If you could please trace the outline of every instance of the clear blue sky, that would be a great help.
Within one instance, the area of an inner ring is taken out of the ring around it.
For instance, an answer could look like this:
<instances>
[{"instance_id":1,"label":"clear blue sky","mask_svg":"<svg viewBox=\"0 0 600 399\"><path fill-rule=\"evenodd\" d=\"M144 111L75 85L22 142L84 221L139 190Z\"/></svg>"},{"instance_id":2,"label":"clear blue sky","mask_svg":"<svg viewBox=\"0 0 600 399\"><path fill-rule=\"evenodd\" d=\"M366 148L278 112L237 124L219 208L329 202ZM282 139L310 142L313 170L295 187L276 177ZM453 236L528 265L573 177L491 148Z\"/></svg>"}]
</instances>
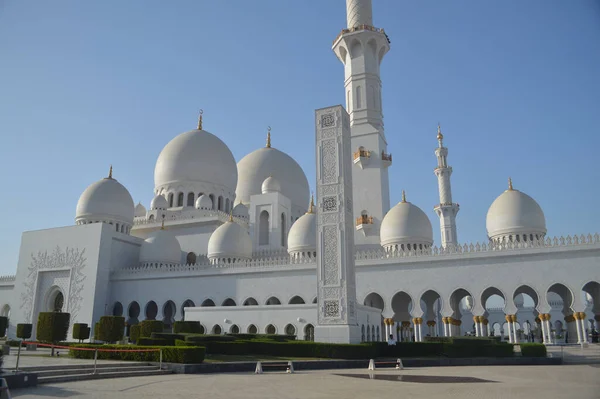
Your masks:
<instances>
[{"instance_id":1,"label":"clear blue sky","mask_svg":"<svg viewBox=\"0 0 600 399\"><path fill-rule=\"evenodd\" d=\"M264 145L266 126L273 127L273 145L293 156L302 165L314 189L314 109L344 103L343 68L330 49L332 41L345 24L344 0L177 1L169 2L155 0L55 1L0 0L0 157L3 188L0 230L0 274L15 273L22 231L73 224L77 199L86 186L105 176L113 163L115 177L129 189L134 199L148 206L152 196L154 163L162 147L177 134L195 127L198 108L205 109L204 128L224 139L237 159ZM374 0L374 24L387 30L392 46L381 67L386 134L395 161L390 170L391 200L394 205L405 188L409 200L428 212L434 227L435 241L439 244L438 221L431 207L438 201L435 168L436 124L440 122L449 147L454 199L462 205L458 220L460 241L485 241L485 215L490 204L506 187L507 176L512 176L515 187L535 197L545 211L550 235L597 232L600 220L596 199L600 197L597 159L600 143L600 2L593 0L424 1Z\"/></svg>"}]
</instances>

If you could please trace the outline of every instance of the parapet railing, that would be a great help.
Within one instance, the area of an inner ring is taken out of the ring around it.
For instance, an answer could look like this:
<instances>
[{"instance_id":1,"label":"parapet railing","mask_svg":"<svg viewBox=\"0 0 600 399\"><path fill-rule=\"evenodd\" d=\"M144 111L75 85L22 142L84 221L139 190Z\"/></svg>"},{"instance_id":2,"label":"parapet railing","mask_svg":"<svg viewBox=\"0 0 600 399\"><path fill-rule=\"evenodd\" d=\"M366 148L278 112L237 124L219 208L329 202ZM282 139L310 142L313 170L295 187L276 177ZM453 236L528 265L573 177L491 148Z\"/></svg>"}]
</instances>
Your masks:
<instances>
[{"instance_id":1,"label":"parapet railing","mask_svg":"<svg viewBox=\"0 0 600 399\"><path fill-rule=\"evenodd\" d=\"M4 276L0 276L0 282L14 282L16 279L16 275L2 275Z\"/></svg>"},{"instance_id":2,"label":"parapet railing","mask_svg":"<svg viewBox=\"0 0 600 399\"><path fill-rule=\"evenodd\" d=\"M226 222L230 219L230 214L217 210L209 210L187 209L189 210L167 211L166 222L173 221L187 221L207 217L217 217L219 221ZM161 218L150 219L146 217L138 217L134 219L133 226L150 225L155 225L159 226L162 222ZM234 215L233 218L237 223L247 227L249 224L248 220Z\"/></svg>"}]
</instances>

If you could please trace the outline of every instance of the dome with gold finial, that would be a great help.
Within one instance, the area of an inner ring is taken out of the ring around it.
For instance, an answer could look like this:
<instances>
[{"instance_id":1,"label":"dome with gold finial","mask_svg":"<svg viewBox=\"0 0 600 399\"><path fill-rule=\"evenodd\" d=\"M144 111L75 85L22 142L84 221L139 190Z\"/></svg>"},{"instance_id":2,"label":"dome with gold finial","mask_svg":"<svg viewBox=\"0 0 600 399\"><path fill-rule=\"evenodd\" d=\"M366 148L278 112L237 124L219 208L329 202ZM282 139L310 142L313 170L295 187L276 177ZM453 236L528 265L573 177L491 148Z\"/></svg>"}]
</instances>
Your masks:
<instances>
[{"instance_id":1,"label":"dome with gold finial","mask_svg":"<svg viewBox=\"0 0 600 399\"><path fill-rule=\"evenodd\" d=\"M238 176L236 163L232 153L225 143L215 135L203 130L202 113L199 118L198 128L178 135L171 140L163 149L157 159L154 173L155 189L155 194L163 194L169 201L169 207L185 206L186 205L193 206L195 203L187 204L187 192L195 193L200 192L211 194L224 193L224 199L234 200ZM185 187L186 192L180 197L181 187ZM179 198L186 198L185 204Z\"/></svg>"},{"instance_id":2,"label":"dome with gold finial","mask_svg":"<svg viewBox=\"0 0 600 399\"><path fill-rule=\"evenodd\" d=\"M250 196L262 193L262 185L266 178L272 177L279 183L281 194L290 199L292 206L292 216L299 217L306 212L306 205L309 201L309 187L307 178L299 164L287 154L271 146L271 130L269 129L267 135L267 146L254 151L242 158L237 164L238 176L235 204L242 203L248 206L250 202Z\"/></svg>"},{"instance_id":3,"label":"dome with gold finial","mask_svg":"<svg viewBox=\"0 0 600 399\"><path fill-rule=\"evenodd\" d=\"M164 228L164 217L163 215L162 225L160 229L152 233L142 244L140 251L140 264L147 264L154 263L163 264L179 264L182 260L182 253L181 246L176 236L170 231Z\"/></svg>"},{"instance_id":4,"label":"dome with gold finial","mask_svg":"<svg viewBox=\"0 0 600 399\"><path fill-rule=\"evenodd\" d=\"M238 262L252 258L252 242L248 231L234 220L231 214L229 220L217 228L209 238L207 255L211 263L227 263Z\"/></svg>"},{"instance_id":5,"label":"dome with gold finial","mask_svg":"<svg viewBox=\"0 0 600 399\"><path fill-rule=\"evenodd\" d=\"M107 177L96 182L87 187L81 195L77 204L75 220L76 224L84 224L100 222L112 224L116 226L117 231L122 232L128 232L132 226L135 214L135 205L129 192L123 185L113 178L112 167L111 166Z\"/></svg>"},{"instance_id":6,"label":"dome with gold finial","mask_svg":"<svg viewBox=\"0 0 600 399\"><path fill-rule=\"evenodd\" d=\"M512 178L508 179L508 189L495 199L488 211L486 219L486 227L488 236L492 241L499 242L517 241L520 242L543 238L547 232L546 225L545 216L542 209L536 201L528 195L520 191L513 188Z\"/></svg>"},{"instance_id":7,"label":"dome with gold finial","mask_svg":"<svg viewBox=\"0 0 600 399\"><path fill-rule=\"evenodd\" d=\"M406 200L406 194L402 190L402 200L388 211L381 222L380 235L381 244L387 251L425 249L430 247L433 243L433 232L430 220L427 216L420 208Z\"/></svg>"},{"instance_id":8,"label":"dome with gold finial","mask_svg":"<svg viewBox=\"0 0 600 399\"><path fill-rule=\"evenodd\" d=\"M302 258L309 257L313 258L316 256L317 242L317 216L314 207L314 200L311 196L311 201L307 212L292 224L288 234L288 248L287 250L291 257L296 258Z\"/></svg>"},{"instance_id":9,"label":"dome with gold finial","mask_svg":"<svg viewBox=\"0 0 600 399\"><path fill-rule=\"evenodd\" d=\"M441 127L439 123L438 122L437 133L437 139L438 141L442 141L444 137L441 131Z\"/></svg>"},{"instance_id":10,"label":"dome with gold finial","mask_svg":"<svg viewBox=\"0 0 600 399\"><path fill-rule=\"evenodd\" d=\"M135 207L134 216L137 217L145 217L147 212L147 210L145 206L139 202L138 203Z\"/></svg>"}]
</instances>

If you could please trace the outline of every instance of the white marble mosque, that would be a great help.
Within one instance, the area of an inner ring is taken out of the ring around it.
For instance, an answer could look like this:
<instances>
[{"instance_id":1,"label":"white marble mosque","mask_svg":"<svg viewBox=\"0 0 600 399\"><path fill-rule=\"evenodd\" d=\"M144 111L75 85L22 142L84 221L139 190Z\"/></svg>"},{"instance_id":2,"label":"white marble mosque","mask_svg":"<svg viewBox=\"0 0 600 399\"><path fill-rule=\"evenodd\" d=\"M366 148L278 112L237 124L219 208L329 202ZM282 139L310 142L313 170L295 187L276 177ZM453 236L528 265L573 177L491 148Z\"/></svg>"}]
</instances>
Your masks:
<instances>
[{"instance_id":1,"label":"white marble mosque","mask_svg":"<svg viewBox=\"0 0 600 399\"><path fill-rule=\"evenodd\" d=\"M390 46L384 30L373 26L371 0L346 0L348 25L333 42L333 51L344 66L346 105L315 111L316 198L311 198L307 176L291 155L278 150L268 131L266 144L237 161L220 137L205 130L201 114L197 128L174 136L159 153L154 172L154 190L147 207L134 201L126 187L118 181L118 169L90 185L80 196L73 225L23 233L16 275L0 277L0 311L10 317L9 336L14 336L16 323L36 322L39 311L63 310L71 313L71 323L96 323L102 315L124 315L129 326L145 319L163 320L167 328L176 320L199 320L207 333L219 334L236 332L294 334L300 339L335 342L382 341L391 333L400 339L422 341L425 336L500 335L509 342L584 343L600 319L600 235L585 232L565 237L548 237L544 211L518 182L498 182L498 198L490 205L486 220L487 235L478 243L461 243L456 218L460 208L452 196L450 156L440 127L432 133L432 164L440 195L430 200L440 221L440 233L435 235L427 214L404 193L400 202L390 206L388 170L394 164L384 135L379 67ZM204 124L219 125L206 114Z\"/></svg>"}]
</instances>

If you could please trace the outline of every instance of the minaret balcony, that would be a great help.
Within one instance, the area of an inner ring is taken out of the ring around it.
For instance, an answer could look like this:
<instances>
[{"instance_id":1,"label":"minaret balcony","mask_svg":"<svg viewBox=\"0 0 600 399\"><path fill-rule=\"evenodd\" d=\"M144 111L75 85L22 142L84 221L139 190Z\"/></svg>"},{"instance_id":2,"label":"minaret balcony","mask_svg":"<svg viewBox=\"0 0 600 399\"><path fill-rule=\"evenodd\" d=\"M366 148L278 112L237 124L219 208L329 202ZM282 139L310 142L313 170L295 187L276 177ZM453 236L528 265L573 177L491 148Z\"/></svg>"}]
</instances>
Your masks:
<instances>
[{"instance_id":1,"label":"minaret balcony","mask_svg":"<svg viewBox=\"0 0 600 399\"><path fill-rule=\"evenodd\" d=\"M354 152L353 156L353 160L354 164L360 166L362 170L364 167L368 165L371 154L371 152L367 150L360 148L358 151Z\"/></svg>"},{"instance_id":2,"label":"minaret balcony","mask_svg":"<svg viewBox=\"0 0 600 399\"><path fill-rule=\"evenodd\" d=\"M364 215L362 215L356 219L356 230L358 231L362 231L365 236L372 230L374 224L374 220L372 216Z\"/></svg>"},{"instance_id":3,"label":"minaret balcony","mask_svg":"<svg viewBox=\"0 0 600 399\"><path fill-rule=\"evenodd\" d=\"M391 166L392 162L392 153L388 154L383 151L381 153L381 157L382 163L384 167L388 167Z\"/></svg>"}]
</instances>

